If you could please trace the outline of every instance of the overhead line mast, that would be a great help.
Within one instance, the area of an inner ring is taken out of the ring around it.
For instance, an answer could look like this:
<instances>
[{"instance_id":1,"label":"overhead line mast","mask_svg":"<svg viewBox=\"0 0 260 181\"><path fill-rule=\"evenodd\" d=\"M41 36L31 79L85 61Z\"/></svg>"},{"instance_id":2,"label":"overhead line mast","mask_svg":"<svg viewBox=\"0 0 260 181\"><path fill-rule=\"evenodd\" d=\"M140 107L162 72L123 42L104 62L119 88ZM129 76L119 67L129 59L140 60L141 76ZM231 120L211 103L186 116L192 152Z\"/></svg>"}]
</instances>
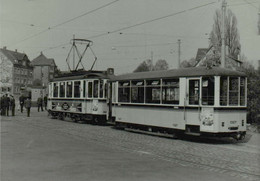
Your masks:
<instances>
[{"instance_id":1,"label":"overhead line mast","mask_svg":"<svg viewBox=\"0 0 260 181\"><path fill-rule=\"evenodd\" d=\"M221 39L222 46L221 47L221 67L224 68L225 68L226 49L225 38L225 21L226 11L226 7L227 5L226 0L223 0L222 3L222 20Z\"/></svg>"}]
</instances>

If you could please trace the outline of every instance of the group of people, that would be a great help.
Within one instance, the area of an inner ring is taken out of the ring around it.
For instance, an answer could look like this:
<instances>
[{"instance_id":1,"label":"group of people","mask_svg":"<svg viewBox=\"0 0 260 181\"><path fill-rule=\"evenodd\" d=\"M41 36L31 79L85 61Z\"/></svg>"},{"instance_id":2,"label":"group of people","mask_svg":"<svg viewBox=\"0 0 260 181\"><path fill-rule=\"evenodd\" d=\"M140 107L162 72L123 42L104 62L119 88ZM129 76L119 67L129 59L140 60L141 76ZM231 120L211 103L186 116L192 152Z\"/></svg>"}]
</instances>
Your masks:
<instances>
[{"instance_id":1,"label":"group of people","mask_svg":"<svg viewBox=\"0 0 260 181\"><path fill-rule=\"evenodd\" d=\"M6 94L1 97L1 105L0 103L1 109L1 116L9 116L9 109L12 113L12 116L15 116L15 100L13 96L11 95ZM27 117L30 117L30 110L32 106L31 98L30 97L26 97L22 95L19 98L20 110L22 114L24 109L25 108L27 112ZM43 111L43 105L45 106L45 110L47 110L47 94L44 98L40 97L39 97L37 101L38 111L39 112L41 108L41 111Z\"/></svg>"},{"instance_id":2,"label":"group of people","mask_svg":"<svg viewBox=\"0 0 260 181\"><path fill-rule=\"evenodd\" d=\"M4 116L9 116L9 111L11 111L13 117L15 114L15 100L13 96L11 95L6 94L4 95L0 98L1 100L0 99L1 115Z\"/></svg>"}]
</instances>

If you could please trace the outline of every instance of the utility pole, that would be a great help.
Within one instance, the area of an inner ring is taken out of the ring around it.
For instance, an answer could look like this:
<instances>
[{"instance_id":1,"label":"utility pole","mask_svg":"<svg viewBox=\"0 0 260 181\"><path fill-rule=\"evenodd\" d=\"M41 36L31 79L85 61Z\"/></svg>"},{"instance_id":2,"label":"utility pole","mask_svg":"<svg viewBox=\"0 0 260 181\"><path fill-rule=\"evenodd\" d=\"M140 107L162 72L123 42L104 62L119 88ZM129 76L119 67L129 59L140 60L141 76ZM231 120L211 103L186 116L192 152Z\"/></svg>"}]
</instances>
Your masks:
<instances>
[{"instance_id":1,"label":"utility pole","mask_svg":"<svg viewBox=\"0 0 260 181\"><path fill-rule=\"evenodd\" d=\"M73 36L73 70L75 70L75 33Z\"/></svg>"},{"instance_id":2,"label":"utility pole","mask_svg":"<svg viewBox=\"0 0 260 181\"><path fill-rule=\"evenodd\" d=\"M227 6L226 0L223 0L222 3L222 20L221 39L222 44L221 51L221 67L224 68L225 68L225 64L226 52L225 37L225 24L226 8L226 4Z\"/></svg>"},{"instance_id":3,"label":"utility pole","mask_svg":"<svg viewBox=\"0 0 260 181\"><path fill-rule=\"evenodd\" d=\"M178 57L177 68L180 68L180 64L181 60L180 61L181 51L181 41L182 40L178 39Z\"/></svg>"}]
</instances>

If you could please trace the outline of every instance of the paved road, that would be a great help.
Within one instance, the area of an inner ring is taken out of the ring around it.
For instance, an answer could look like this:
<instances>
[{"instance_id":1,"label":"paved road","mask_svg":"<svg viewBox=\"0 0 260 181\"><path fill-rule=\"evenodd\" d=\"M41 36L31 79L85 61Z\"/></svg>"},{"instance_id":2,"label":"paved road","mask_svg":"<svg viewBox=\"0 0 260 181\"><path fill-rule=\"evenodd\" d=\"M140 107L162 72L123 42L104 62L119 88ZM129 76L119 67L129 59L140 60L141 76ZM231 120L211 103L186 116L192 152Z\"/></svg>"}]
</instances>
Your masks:
<instances>
[{"instance_id":1,"label":"paved road","mask_svg":"<svg viewBox=\"0 0 260 181\"><path fill-rule=\"evenodd\" d=\"M31 117L27 118L23 112L14 117L1 117L1 181L53 181L114 180L180 180L226 180L230 181L251 180L260 180L260 148L259 144L260 138L258 134L248 134L246 140L241 142L237 142L231 139L209 139L193 137L184 137L180 139L174 139L163 136L154 136L142 133L136 133L131 130L123 131L114 129L109 126L97 126L86 124L80 124L67 121L62 121L49 118L46 112L37 112L33 108Z\"/></svg>"}]
</instances>

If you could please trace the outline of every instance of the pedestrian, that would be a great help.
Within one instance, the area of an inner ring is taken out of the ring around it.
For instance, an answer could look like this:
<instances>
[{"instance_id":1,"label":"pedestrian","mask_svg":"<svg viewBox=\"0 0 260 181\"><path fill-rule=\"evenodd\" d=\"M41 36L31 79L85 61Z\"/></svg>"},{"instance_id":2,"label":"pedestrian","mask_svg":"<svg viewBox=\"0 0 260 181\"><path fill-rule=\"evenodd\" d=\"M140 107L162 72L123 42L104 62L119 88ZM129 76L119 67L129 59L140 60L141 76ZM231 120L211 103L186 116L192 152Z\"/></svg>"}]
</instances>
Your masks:
<instances>
[{"instance_id":1,"label":"pedestrian","mask_svg":"<svg viewBox=\"0 0 260 181\"><path fill-rule=\"evenodd\" d=\"M30 97L26 97L28 98L24 101L24 105L27 110L27 117L30 117L31 101Z\"/></svg>"},{"instance_id":2,"label":"pedestrian","mask_svg":"<svg viewBox=\"0 0 260 181\"><path fill-rule=\"evenodd\" d=\"M6 94L3 101L4 111L4 116L9 116L9 111L10 99L8 95L9 94Z\"/></svg>"},{"instance_id":3,"label":"pedestrian","mask_svg":"<svg viewBox=\"0 0 260 181\"><path fill-rule=\"evenodd\" d=\"M0 99L0 107L1 115L4 115L4 106L3 108L4 100L4 95L2 95Z\"/></svg>"},{"instance_id":4,"label":"pedestrian","mask_svg":"<svg viewBox=\"0 0 260 181\"><path fill-rule=\"evenodd\" d=\"M47 93L44 97L44 102L45 110L47 110L47 102L48 98L47 97Z\"/></svg>"},{"instance_id":5,"label":"pedestrian","mask_svg":"<svg viewBox=\"0 0 260 181\"><path fill-rule=\"evenodd\" d=\"M15 116L15 100L13 96L11 94L10 99L10 109L12 113L12 116Z\"/></svg>"},{"instance_id":6,"label":"pedestrian","mask_svg":"<svg viewBox=\"0 0 260 181\"><path fill-rule=\"evenodd\" d=\"M39 97L37 101L38 111L39 113L40 107L42 112L43 110L43 101L42 97Z\"/></svg>"},{"instance_id":7,"label":"pedestrian","mask_svg":"<svg viewBox=\"0 0 260 181\"><path fill-rule=\"evenodd\" d=\"M25 98L22 94L19 98L20 105L21 113L23 113L23 110Z\"/></svg>"}]
</instances>

